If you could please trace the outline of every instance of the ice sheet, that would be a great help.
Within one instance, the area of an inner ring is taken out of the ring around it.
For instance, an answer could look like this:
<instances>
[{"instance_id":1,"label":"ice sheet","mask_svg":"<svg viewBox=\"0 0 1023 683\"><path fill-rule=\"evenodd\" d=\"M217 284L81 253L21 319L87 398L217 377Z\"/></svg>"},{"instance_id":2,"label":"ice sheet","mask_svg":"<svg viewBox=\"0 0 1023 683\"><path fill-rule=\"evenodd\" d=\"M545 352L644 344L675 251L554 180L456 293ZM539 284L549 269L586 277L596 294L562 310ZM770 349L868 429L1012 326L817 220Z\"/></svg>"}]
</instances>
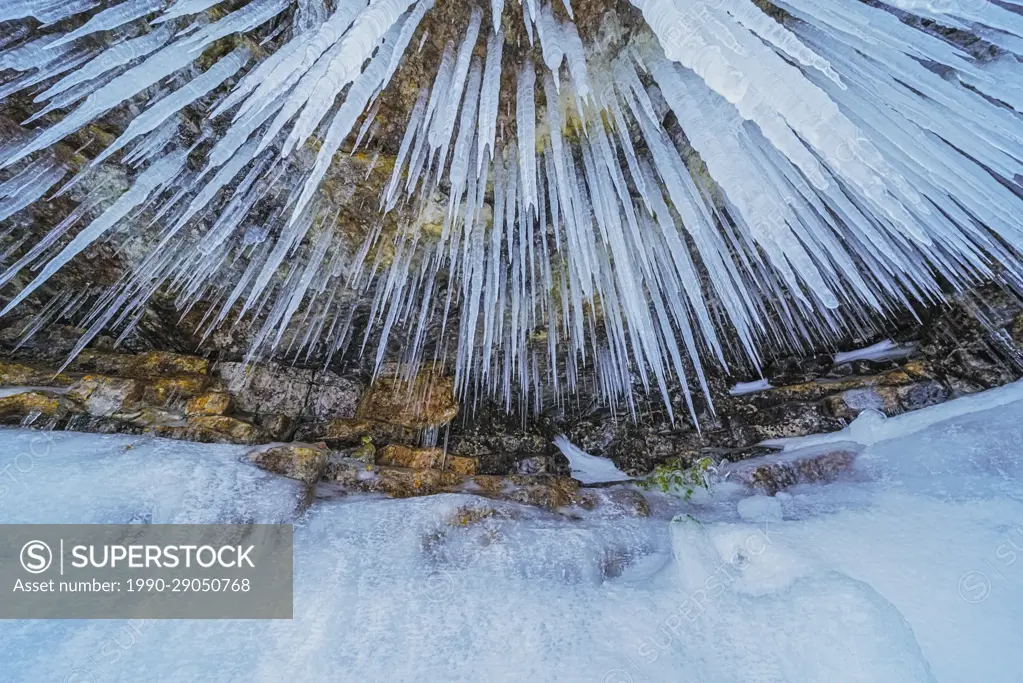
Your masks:
<instances>
[{"instance_id":1,"label":"ice sheet","mask_svg":"<svg viewBox=\"0 0 1023 683\"><path fill-rule=\"evenodd\" d=\"M799 486L766 500L722 484L712 497L688 505L656 499L649 519L624 516L599 507L575 519L459 494L396 501L355 497L316 503L297 520L295 620L286 622L0 622L0 657L5 663L5 680L170 681L473 681L486 680L771 682L785 683L921 681L1007 683L1019 680L1015 653L1023 637L1023 529L1021 388L1018 384L883 421L869 418L849 432L867 444L855 462L857 476L837 484ZM0 500L0 515L10 521L125 521L148 509L154 521L292 518L296 489L238 459L244 449L122 437L57 434L55 446ZM0 431L4 466L42 435L35 431ZM491 506L496 512L471 525L446 522L464 505ZM659 511L686 513L669 522Z\"/></svg>"}]
</instances>

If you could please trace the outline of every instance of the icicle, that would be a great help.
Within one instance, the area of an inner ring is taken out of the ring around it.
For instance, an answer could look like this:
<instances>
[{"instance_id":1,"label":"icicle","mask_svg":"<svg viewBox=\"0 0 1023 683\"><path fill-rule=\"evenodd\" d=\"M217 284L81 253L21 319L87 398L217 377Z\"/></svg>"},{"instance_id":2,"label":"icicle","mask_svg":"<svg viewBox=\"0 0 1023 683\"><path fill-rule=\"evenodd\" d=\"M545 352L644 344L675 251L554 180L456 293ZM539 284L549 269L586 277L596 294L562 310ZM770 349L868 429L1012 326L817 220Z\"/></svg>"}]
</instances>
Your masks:
<instances>
[{"instance_id":1,"label":"icicle","mask_svg":"<svg viewBox=\"0 0 1023 683\"><path fill-rule=\"evenodd\" d=\"M490 0L493 26L493 32L496 34L501 34L501 29L500 25L504 7L504 0Z\"/></svg>"},{"instance_id":2,"label":"icicle","mask_svg":"<svg viewBox=\"0 0 1023 683\"><path fill-rule=\"evenodd\" d=\"M248 30L263 23L282 11L288 0L255 0L198 33L178 40L154 54L135 67L130 69L87 97L81 105L57 124L43 132L6 159L0 167L6 167L34 152L52 145L116 106L186 65L199 56L195 51L220 38L235 32Z\"/></svg>"},{"instance_id":3,"label":"icicle","mask_svg":"<svg viewBox=\"0 0 1023 683\"><path fill-rule=\"evenodd\" d=\"M298 0L298 5L295 12L294 21L294 30L295 34L301 34L312 30L318 27L327 19L328 13L328 9L324 0Z\"/></svg>"},{"instance_id":4,"label":"icicle","mask_svg":"<svg viewBox=\"0 0 1023 683\"><path fill-rule=\"evenodd\" d=\"M384 78L384 82L389 82L397 68L402 57L405 53L413 35L426 12L434 7L434 0L419 0L416 5L403 24L401 32L396 41L394 50ZM423 38L425 39L425 32Z\"/></svg>"},{"instance_id":5,"label":"icicle","mask_svg":"<svg viewBox=\"0 0 1023 683\"><path fill-rule=\"evenodd\" d=\"M439 167L439 172L443 171L447 147L450 141L462 96L473 50L477 41L482 21L482 13L478 8L474 8L470 17L470 21L464 38L459 47L450 84L450 91L439 119L440 126L436 136L430 140L432 146L436 147L440 145L444 145L444 153L440 156Z\"/></svg>"},{"instance_id":6,"label":"icicle","mask_svg":"<svg viewBox=\"0 0 1023 683\"><path fill-rule=\"evenodd\" d=\"M472 64L462 106L458 129L458 133L454 149L449 175L451 186L449 202L449 212L453 214L457 209L457 204L460 200L464 189L468 172L469 158L476 131L476 121L482 76L482 69L478 58L474 58Z\"/></svg>"},{"instance_id":7,"label":"icicle","mask_svg":"<svg viewBox=\"0 0 1023 683\"><path fill-rule=\"evenodd\" d=\"M561 21L560 25L564 43L563 42L564 53L574 89L578 97L584 100L589 97L590 89L584 48L575 26L571 21Z\"/></svg>"},{"instance_id":8,"label":"icicle","mask_svg":"<svg viewBox=\"0 0 1023 683\"><path fill-rule=\"evenodd\" d=\"M9 180L0 185L0 222L41 198L66 172L64 167L48 159L44 159L28 166Z\"/></svg>"},{"instance_id":9,"label":"icicle","mask_svg":"<svg viewBox=\"0 0 1023 683\"><path fill-rule=\"evenodd\" d=\"M313 169L306 180L301 193L292 211L291 223L295 222L311 200L330 164L334 155L351 131L360 113L365 109L371 96L383 86L382 80L389 62L393 46L392 42L385 42L366 70L358 77L348 93L344 103L339 109L325 135Z\"/></svg>"},{"instance_id":10,"label":"icicle","mask_svg":"<svg viewBox=\"0 0 1023 683\"><path fill-rule=\"evenodd\" d=\"M61 20L89 10L99 4L94 0L72 0L68 1L50 0L23 0L19 2L8 2L0 8L0 22L28 17L33 17L44 25L55 23Z\"/></svg>"},{"instance_id":11,"label":"icicle","mask_svg":"<svg viewBox=\"0 0 1023 683\"><path fill-rule=\"evenodd\" d=\"M9 69L19 71L26 71L48 64L64 55L71 49L70 45L61 45L58 49L55 45L58 36L52 35L47 35L0 53L0 70Z\"/></svg>"},{"instance_id":12,"label":"icicle","mask_svg":"<svg viewBox=\"0 0 1023 683\"><path fill-rule=\"evenodd\" d=\"M354 78L362 64L370 55L384 34L396 23L403 12L412 4L410 0L377 0L360 14L342 40L339 52L327 65L324 75L318 80L284 145L284 151L289 151L304 143L333 103L336 97Z\"/></svg>"},{"instance_id":13,"label":"icicle","mask_svg":"<svg viewBox=\"0 0 1023 683\"><path fill-rule=\"evenodd\" d=\"M798 62L819 70L841 87L841 79L826 59L821 57L807 47L794 35L780 23L771 18L749 0L727 0L721 7L734 17L742 25Z\"/></svg>"},{"instance_id":14,"label":"icicle","mask_svg":"<svg viewBox=\"0 0 1023 683\"><path fill-rule=\"evenodd\" d=\"M109 70L128 63L138 58L149 54L165 44L172 36L171 29L163 27L138 38L122 42L108 49L53 85L47 90L35 98L34 102L41 102L75 85L97 77Z\"/></svg>"},{"instance_id":15,"label":"icicle","mask_svg":"<svg viewBox=\"0 0 1023 683\"><path fill-rule=\"evenodd\" d=\"M240 70L249 61L250 51L245 47L241 47L224 57L202 75L190 81L186 85L150 106L144 113L133 119L124 133L91 162L95 166L135 138L156 129L171 116L196 100L206 95Z\"/></svg>"},{"instance_id":16,"label":"icicle","mask_svg":"<svg viewBox=\"0 0 1023 683\"><path fill-rule=\"evenodd\" d=\"M542 7L536 24L544 61L547 67L556 75L564 56L564 49L562 45L563 31L554 16L551 6L548 2ZM554 80L556 85L558 81Z\"/></svg>"},{"instance_id":17,"label":"icicle","mask_svg":"<svg viewBox=\"0 0 1023 683\"><path fill-rule=\"evenodd\" d=\"M174 178L184 164L187 153L183 150L164 156L138 177L132 187L118 198L107 210L84 229L55 256L46 265L37 276L16 295L0 312L0 316L5 315L34 291L66 263L96 240L149 196Z\"/></svg>"},{"instance_id":18,"label":"icicle","mask_svg":"<svg viewBox=\"0 0 1023 683\"><path fill-rule=\"evenodd\" d=\"M165 6L167 0L128 0L112 7L108 7L95 15L79 28L60 37L50 44L50 48L65 44L87 35L101 31L107 31L128 23L152 13Z\"/></svg>"},{"instance_id":19,"label":"icicle","mask_svg":"<svg viewBox=\"0 0 1023 683\"><path fill-rule=\"evenodd\" d=\"M534 89L535 79L535 67L528 55L519 70L517 87L516 106L517 137L519 148L519 171L523 195L522 199L525 206L534 210L534 216L538 205L536 172L535 111Z\"/></svg>"},{"instance_id":20,"label":"icicle","mask_svg":"<svg viewBox=\"0 0 1023 683\"><path fill-rule=\"evenodd\" d=\"M501 82L501 65L504 39L502 33L491 33L488 41L486 58L479 105L479 114L477 118L478 154L477 161L477 177L482 169L485 155L489 152L489 159L493 162L495 150L496 123L499 103Z\"/></svg>"}]
</instances>

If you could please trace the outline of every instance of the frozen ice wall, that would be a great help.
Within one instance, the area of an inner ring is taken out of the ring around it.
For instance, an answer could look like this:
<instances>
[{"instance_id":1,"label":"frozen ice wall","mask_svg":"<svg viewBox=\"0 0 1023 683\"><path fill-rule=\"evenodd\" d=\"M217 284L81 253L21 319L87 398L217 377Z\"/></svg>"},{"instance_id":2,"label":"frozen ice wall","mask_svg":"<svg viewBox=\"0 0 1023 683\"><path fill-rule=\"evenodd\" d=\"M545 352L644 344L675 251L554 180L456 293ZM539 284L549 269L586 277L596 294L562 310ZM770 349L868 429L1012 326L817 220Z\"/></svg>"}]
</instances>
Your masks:
<instances>
[{"instance_id":1,"label":"frozen ice wall","mask_svg":"<svg viewBox=\"0 0 1023 683\"><path fill-rule=\"evenodd\" d=\"M278 622L0 622L0 654L6 681L338 681L659 681L817 683L942 681L999 683L1019 680L1016 647L1023 638L1023 564L1016 561L1023 542L1021 384L880 423L869 416L852 431L874 430L886 439L866 446L847 481L798 487L771 498L754 497L727 484L689 506L655 499L650 519L593 510L573 519L461 494L396 501L357 497L316 503L296 521L295 620ZM243 449L147 440L126 451L133 438L57 435L54 449L0 504L4 521L124 521L150 513L153 521L212 521L216 519L293 519L297 492L282 480L269 479L239 458ZM465 527L446 522L461 506L486 504L497 512ZM4 464L39 433L5 431L0 437Z\"/></svg>"}]
</instances>

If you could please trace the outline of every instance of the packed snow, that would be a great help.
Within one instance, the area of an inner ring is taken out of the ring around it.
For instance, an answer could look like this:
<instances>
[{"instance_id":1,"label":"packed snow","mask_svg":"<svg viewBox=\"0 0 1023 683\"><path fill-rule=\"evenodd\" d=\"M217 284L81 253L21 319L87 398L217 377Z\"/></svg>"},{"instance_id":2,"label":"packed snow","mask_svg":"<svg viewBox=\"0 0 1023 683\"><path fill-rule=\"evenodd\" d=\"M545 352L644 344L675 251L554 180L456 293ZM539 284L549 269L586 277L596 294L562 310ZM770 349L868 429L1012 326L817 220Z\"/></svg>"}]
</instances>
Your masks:
<instances>
[{"instance_id":1,"label":"packed snow","mask_svg":"<svg viewBox=\"0 0 1023 683\"><path fill-rule=\"evenodd\" d=\"M387 681L632 681L904 683L915 681L1008 683L1018 680L1017 646L1023 637L1023 576L1017 553L1023 549L1023 458L1023 382L1007 387L879 422L876 416L857 419L849 431L866 444L848 477L830 484L801 485L771 497L753 495L728 480L691 504L653 496L651 518L635 518L597 508L570 518L460 494L395 501L362 496L318 501L302 513L296 484L263 473L241 458L242 447L200 445L144 438L9 430L0 432L5 477L0 522L130 522L290 521L296 524L295 618L290 621L32 621L0 623L0 655L5 663L5 680L134 681L338 680ZM444 523L461 506L486 504L499 512L467 527Z\"/></svg>"}]
</instances>

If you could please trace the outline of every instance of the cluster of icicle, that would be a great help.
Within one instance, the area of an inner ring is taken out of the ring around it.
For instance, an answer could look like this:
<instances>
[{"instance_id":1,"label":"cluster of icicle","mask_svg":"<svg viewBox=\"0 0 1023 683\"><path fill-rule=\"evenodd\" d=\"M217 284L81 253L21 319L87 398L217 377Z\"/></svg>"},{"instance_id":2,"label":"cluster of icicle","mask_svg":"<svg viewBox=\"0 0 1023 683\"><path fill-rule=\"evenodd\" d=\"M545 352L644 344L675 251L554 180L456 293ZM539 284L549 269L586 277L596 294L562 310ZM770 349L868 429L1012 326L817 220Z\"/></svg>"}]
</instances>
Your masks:
<instances>
[{"instance_id":1,"label":"cluster of icicle","mask_svg":"<svg viewBox=\"0 0 1023 683\"><path fill-rule=\"evenodd\" d=\"M225 14L214 0L131 0L97 11L65 33L47 28L100 5L93 0L9 0L0 7L2 94L32 93L41 115L64 109L64 117L0 150L9 179L0 186L0 219L67 191L99 163L117 160L136 169L132 185L100 212L89 195L69 217L33 243L12 227L4 229L2 286L29 268L33 276L2 312L7 314L72 258L126 224L155 233L146 256L114 286L87 297L81 292L59 292L24 330L30 335L48 321L71 316L89 329L78 350L104 328L129 334L151 296L162 288L176 295L183 315L201 302L205 334L242 315L260 321L249 358L374 353L377 369L396 340L409 373L426 361L448 363L464 397L490 395L539 411L544 396L562 400L588 375L608 401L632 404L634 384L661 395L671 412L670 389L677 381L695 418L688 381L707 391L702 364L740 358L757 367L763 347L819 344L919 301L939 301L942 286L961 288L989 278L1020 286L1023 79L1016 54L1023 54L1023 16L1000 5L899 0L890 7L847 0L774 0L789 18L781 24L747 0L631 0L650 28L632 31L628 43L587 51L572 21L572 8L527 0L517 9L497 0L471 11L463 32L444 47L432 81L422 86L378 208L403 215L397 235L386 236L381 218L362 245L344 245L337 224L338 211L319 191L338 151L373 147L379 98L397 73L434 0L252 0ZM49 148L129 99L145 106L118 138L70 181ZM919 17L978 36L992 47L982 60L920 26ZM216 41L237 34L262 38L261 48L237 47L200 72L196 60ZM198 105L213 122L190 149L177 135L184 108ZM503 22L520 12L531 44L509 47ZM515 81L514 101L502 101L502 71ZM202 169L185 163L200 143L208 148ZM316 149L314 163L292 162L301 147ZM97 35L119 36L104 49Z\"/></svg>"}]
</instances>

